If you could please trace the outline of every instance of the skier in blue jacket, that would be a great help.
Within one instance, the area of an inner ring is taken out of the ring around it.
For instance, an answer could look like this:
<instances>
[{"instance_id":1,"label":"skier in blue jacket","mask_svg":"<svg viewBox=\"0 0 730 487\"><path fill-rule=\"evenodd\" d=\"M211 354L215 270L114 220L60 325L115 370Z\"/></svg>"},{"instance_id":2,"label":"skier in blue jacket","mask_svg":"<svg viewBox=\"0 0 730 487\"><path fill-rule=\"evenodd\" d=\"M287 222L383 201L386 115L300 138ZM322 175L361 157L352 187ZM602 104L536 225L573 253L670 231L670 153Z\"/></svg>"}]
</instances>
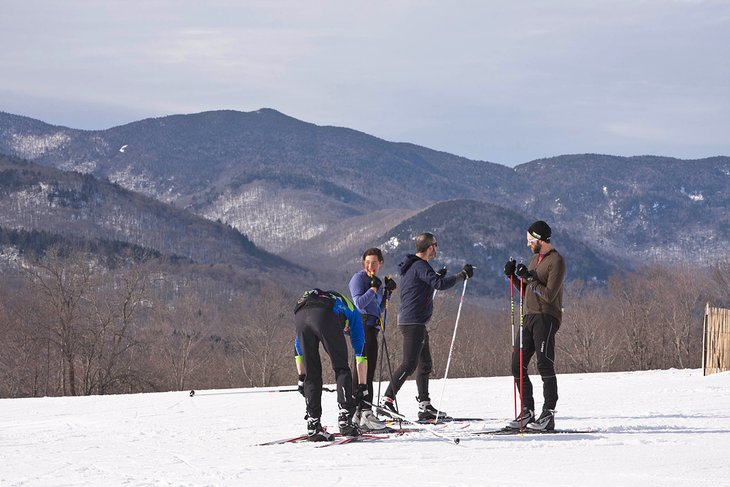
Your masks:
<instances>
[{"instance_id":1,"label":"skier in blue jacket","mask_svg":"<svg viewBox=\"0 0 730 487\"><path fill-rule=\"evenodd\" d=\"M451 288L458 282L473 277L473 266L467 263L459 273L446 277L445 269L439 273L435 272L428 261L436 257L438 244L434 235L430 233L422 233L416 237L416 255L409 254L400 265L400 308L398 316L398 325L403 337L403 360L400 366L394 371L392 380L381 402L381 410L397 412L394 402L397 393L407 379L415 370L419 407L419 419L424 420L436 419L437 410L431 404L429 393L429 376L432 370L432 363L427 326L433 312L433 300L434 290L445 290ZM446 417L445 413L441 411L438 418Z\"/></svg>"},{"instance_id":2,"label":"skier in blue jacket","mask_svg":"<svg viewBox=\"0 0 730 487\"><path fill-rule=\"evenodd\" d=\"M297 371L299 375L299 390L305 398L307 414L308 437L309 441L331 441L334 437L321 426L321 418L322 368L319 350L320 342L330 358L337 385L337 399L340 409L338 420L340 433L347 436L358 436L360 432L357 426L352 423L353 414L367 392L366 378L367 358L362 355L364 340L363 326L361 315L350 300L338 292L313 289L306 292L297 302L294 312L296 332L295 346ZM356 359L359 384L353 395L352 375L348 362L348 350L344 334L349 334Z\"/></svg>"}]
</instances>

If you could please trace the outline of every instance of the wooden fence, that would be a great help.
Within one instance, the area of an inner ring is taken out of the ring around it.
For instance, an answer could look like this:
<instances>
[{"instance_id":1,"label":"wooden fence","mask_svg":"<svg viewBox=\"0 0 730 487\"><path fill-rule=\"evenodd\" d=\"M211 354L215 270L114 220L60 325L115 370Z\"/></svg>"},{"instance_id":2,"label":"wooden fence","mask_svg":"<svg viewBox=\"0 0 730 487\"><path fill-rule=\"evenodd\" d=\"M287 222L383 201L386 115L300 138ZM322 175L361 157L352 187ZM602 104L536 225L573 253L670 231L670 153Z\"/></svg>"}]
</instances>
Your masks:
<instances>
[{"instance_id":1,"label":"wooden fence","mask_svg":"<svg viewBox=\"0 0 730 487\"><path fill-rule=\"evenodd\" d=\"M730 309L710 307L708 302L706 309L704 320L703 341L703 371L704 375L730 370Z\"/></svg>"}]
</instances>

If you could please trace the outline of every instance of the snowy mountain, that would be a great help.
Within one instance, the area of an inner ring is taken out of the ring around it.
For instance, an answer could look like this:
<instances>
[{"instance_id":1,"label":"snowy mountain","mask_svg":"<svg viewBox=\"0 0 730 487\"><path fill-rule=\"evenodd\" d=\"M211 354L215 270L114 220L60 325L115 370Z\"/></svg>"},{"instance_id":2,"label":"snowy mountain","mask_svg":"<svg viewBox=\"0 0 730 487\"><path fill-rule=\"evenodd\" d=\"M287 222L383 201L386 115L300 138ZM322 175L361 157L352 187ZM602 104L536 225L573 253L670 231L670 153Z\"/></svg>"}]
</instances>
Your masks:
<instances>
[{"instance_id":1,"label":"snowy mountain","mask_svg":"<svg viewBox=\"0 0 730 487\"><path fill-rule=\"evenodd\" d=\"M543 215L557 227L571 233L604 252L617 257L628 257L635 261L649 261L667 258L711 263L727 252L726 244L730 231L730 157L717 157L699 160L682 160L655 156L621 157L598 155L572 155L539 160L516 167L516 172L533 183L530 198L524 206L526 214Z\"/></svg>"},{"instance_id":2,"label":"snowy mountain","mask_svg":"<svg viewBox=\"0 0 730 487\"><path fill-rule=\"evenodd\" d=\"M75 130L0 112L0 151L45 165L90 174L236 228L261 248L289 257L349 252L348 261L361 252L363 243L389 234L403 219L442 201L466 199L494 204L523 216L524 220L545 219L553 224L555 231L579 241L604 260L623 261L629 266L667 257L689 262L712 263L718 253L724 253L728 232L730 157L719 157L690 161L655 156L621 157L587 154L563 156L529 162L512 169L491 162L475 161L409 144L389 142L354 130L308 124L267 108L253 112L219 111L148 119L100 131ZM404 240L416 233L444 225L426 220ZM598 268L581 276L587 278L601 274ZM512 227L506 231L521 234L523 227ZM479 240L461 241L461 247ZM321 247L311 252L301 247ZM468 220L453 223L469 226ZM462 215L474 219L479 215Z\"/></svg>"},{"instance_id":3,"label":"snowy mountain","mask_svg":"<svg viewBox=\"0 0 730 487\"><path fill-rule=\"evenodd\" d=\"M30 231L44 231L68 237L80 237L92 242L98 239L120 241L170 255L182 256L202 264L230 264L261 270L279 267L300 278L294 280L299 287L307 276L318 275L316 281L336 288L341 286L342 275L359 269L359 256L364 248L375 245L383 248L387 257L385 271L397 275L397 265L407 253L413 253L412 236L425 228L437 233L442 243L435 266L447 265L454 273L467 261L479 267L473 289L480 295L498 295L503 289L502 265L510 257L527 260L529 256L521 233L512 230L529 226L530 222L519 213L492 204L469 200L454 200L435 204L420 212L385 210L346 220L315 238L311 244L297 246L288 254L289 262L259 249L244 236L228 226L210 221L110 183L96 180L92 175L68 172L0 156L0 199L6 211L0 211L0 228ZM570 264L570 276L603 281L619 266L616 262L597 255L587 246L564 232L556 232L555 242ZM308 274L291 262L316 263Z\"/></svg>"},{"instance_id":4,"label":"snowy mountain","mask_svg":"<svg viewBox=\"0 0 730 487\"><path fill-rule=\"evenodd\" d=\"M262 272L279 268L303 273L303 268L258 248L243 235L229 226L211 221L108 182L100 181L89 175L63 171L0 155L0 227L6 229L49 232L70 239L117 241L139 246L171 256L183 257L202 264L231 264Z\"/></svg>"},{"instance_id":5,"label":"snowy mountain","mask_svg":"<svg viewBox=\"0 0 730 487\"><path fill-rule=\"evenodd\" d=\"M563 486L619 486L714 487L727 484L730 474L727 452L730 447L730 372L703 377L700 370L660 370L643 372L559 375L560 395L555 427L592 431L580 434L493 436L474 433L501 426L513 415L513 395L510 377L449 379L441 399L442 380L432 381L434 401L452 415L487 419L435 427L438 436L425 430L379 440L320 448L309 442L258 447L258 443L297 436L305 432L304 401L298 393L272 393L270 389L199 391L191 398L187 391L150 394L0 400L0 452L0 484L7 486L116 485L239 485L308 486L355 484L441 486L525 485L539 483ZM402 412L413 418L417 411L414 381L408 381L399 396ZM337 412L334 395L323 393L323 423L335 428ZM458 445L449 440L454 436L462 439Z\"/></svg>"},{"instance_id":6,"label":"snowy mountain","mask_svg":"<svg viewBox=\"0 0 730 487\"><path fill-rule=\"evenodd\" d=\"M47 125L22 117L0 113L0 152L64 169L71 169L108 179L124 187L191 210L205 217L230 223L266 249L277 252L319 234L342 219L385 208L418 208L440 200L461 197L478 197L487 191L498 197L507 193L515 174L505 166L467 159L413 145L388 142L350 129L318 126L297 120L270 109L247 113L223 111L149 119L102 131L83 131Z\"/></svg>"}]
</instances>

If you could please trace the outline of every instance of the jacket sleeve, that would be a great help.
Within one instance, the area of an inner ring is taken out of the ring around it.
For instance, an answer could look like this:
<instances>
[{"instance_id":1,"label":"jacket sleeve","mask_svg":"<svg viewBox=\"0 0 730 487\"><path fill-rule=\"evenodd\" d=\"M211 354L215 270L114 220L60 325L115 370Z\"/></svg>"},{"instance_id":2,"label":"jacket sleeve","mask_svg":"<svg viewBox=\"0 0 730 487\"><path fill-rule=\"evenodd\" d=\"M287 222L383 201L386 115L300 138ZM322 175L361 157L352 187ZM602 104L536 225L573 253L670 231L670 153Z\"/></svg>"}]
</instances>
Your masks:
<instances>
[{"instance_id":1,"label":"jacket sleeve","mask_svg":"<svg viewBox=\"0 0 730 487\"><path fill-rule=\"evenodd\" d=\"M432 288L438 290L445 290L454 286L459 279L457 274L453 274L449 276L442 277L437 274L429 264L424 262L423 264L417 266L416 270L420 280L426 283Z\"/></svg>"},{"instance_id":2,"label":"jacket sleeve","mask_svg":"<svg viewBox=\"0 0 730 487\"><path fill-rule=\"evenodd\" d=\"M548 270L548 278L546 283L542 283L540 280L536 279L530 284L534 293L547 303L553 303L562 289L566 272L566 267L563 259L561 258L550 263Z\"/></svg>"},{"instance_id":3,"label":"jacket sleeve","mask_svg":"<svg viewBox=\"0 0 730 487\"><path fill-rule=\"evenodd\" d=\"M295 348L295 351L297 356L301 356L302 354L301 348L299 342L298 335L297 337L296 335L294 344Z\"/></svg>"},{"instance_id":4,"label":"jacket sleeve","mask_svg":"<svg viewBox=\"0 0 730 487\"><path fill-rule=\"evenodd\" d=\"M367 286L370 283L366 283L364 279L361 278L362 274L358 272L351 279L349 283L349 289L355 305L361 312L377 297L377 293L373 292L372 289Z\"/></svg>"}]
</instances>

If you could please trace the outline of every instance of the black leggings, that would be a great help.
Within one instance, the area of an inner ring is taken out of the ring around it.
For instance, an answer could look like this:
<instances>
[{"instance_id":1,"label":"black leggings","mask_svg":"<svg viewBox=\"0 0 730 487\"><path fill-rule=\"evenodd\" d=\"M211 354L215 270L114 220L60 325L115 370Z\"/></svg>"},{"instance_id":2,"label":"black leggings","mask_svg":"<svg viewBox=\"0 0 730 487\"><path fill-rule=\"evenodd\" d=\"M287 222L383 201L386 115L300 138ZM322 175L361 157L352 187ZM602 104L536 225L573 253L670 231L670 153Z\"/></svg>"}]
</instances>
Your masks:
<instances>
[{"instance_id":1,"label":"black leggings","mask_svg":"<svg viewBox=\"0 0 730 487\"><path fill-rule=\"evenodd\" d=\"M429 336L425 325L398 325L403 337L403 360L399 367L394 371L392 380L385 393L389 398L394 398L408 377L415 371L418 394L418 400L429 400L429 377L432 370L432 359L429 344Z\"/></svg>"},{"instance_id":2,"label":"black leggings","mask_svg":"<svg viewBox=\"0 0 730 487\"><path fill-rule=\"evenodd\" d=\"M368 394L364 399L371 404L373 400L373 381L377 366L378 352L378 340L379 328L367 325L364 325L365 342L362 355L367 357L367 378ZM353 391L357 389L359 382L357 375L357 365L353 357L353 365L355 372L352 373L353 383ZM370 406L364 404L363 409L370 409Z\"/></svg>"},{"instance_id":3,"label":"black leggings","mask_svg":"<svg viewBox=\"0 0 730 487\"><path fill-rule=\"evenodd\" d=\"M348 349L341 324L342 320L329 309L318 307L306 307L295 314L295 326L304 362L306 375L303 387L305 396L308 417L320 418L322 411L321 403L322 385L322 367L319 350L320 342L330 358L335 375L337 388L337 398L340 408L354 410L354 400L352 396L352 378L351 371L348 365Z\"/></svg>"},{"instance_id":4,"label":"black leggings","mask_svg":"<svg viewBox=\"0 0 730 487\"><path fill-rule=\"evenodd\" d=\"M529 314L524 316L523 339L523 388L522 392L523 406L534 411L533 387L527 372L528 366L533 355L537 354L537 368L542 378L544 400L543 409L555 409L558 398L558 389L554 365L555 355L555 336L561 324L558 319L548 314ZM512 355L512 373L518 389L520 385L520 364L519 329L516 334L514 351Z\"/></svg>"}]
</instances>

